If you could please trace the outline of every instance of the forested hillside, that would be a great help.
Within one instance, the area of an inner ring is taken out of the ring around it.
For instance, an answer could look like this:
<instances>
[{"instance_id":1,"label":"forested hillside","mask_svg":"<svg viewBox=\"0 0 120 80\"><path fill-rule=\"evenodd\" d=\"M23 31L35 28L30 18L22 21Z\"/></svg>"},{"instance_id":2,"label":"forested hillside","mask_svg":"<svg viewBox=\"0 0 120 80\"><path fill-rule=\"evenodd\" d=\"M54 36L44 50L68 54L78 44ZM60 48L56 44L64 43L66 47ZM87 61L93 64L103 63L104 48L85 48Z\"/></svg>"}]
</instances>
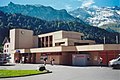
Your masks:
<instances>
[{"instance_id":1,"label":"forested hillside","mask_svg":"<svg viewBox=\"0 0 120 80\"><path fill-rule=\"evenodd\" d=\"M120 39L120 34L118 33L106 32L108 31L95 27L94 27L87 25L77 22L71 21L45 21L37 18L26 16L19 14L11 14L5 13L1 11L0 12L0 45L5 37L6 35L8 38L9 34L9 30L15 28L20 28L33 30L35 35L44 33L51 32L55 31L60 30L75 31L84 33L85 35L85 39L89 39L94 40L98 43L103 43L104 40L103 39L104 35L106 38L106 43L115 43L115 37L118 36L119 36Z\"/></svg>"}]
</instances>

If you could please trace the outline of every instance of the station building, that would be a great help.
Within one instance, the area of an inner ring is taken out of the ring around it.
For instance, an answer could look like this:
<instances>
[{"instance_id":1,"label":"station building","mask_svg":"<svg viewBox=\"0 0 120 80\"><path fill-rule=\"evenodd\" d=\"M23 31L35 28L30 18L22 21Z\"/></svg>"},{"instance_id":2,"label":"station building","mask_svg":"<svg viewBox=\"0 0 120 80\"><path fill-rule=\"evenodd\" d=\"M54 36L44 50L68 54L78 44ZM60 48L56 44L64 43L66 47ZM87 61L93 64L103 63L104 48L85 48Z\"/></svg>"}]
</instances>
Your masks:
<instances>
[{"instance_id":1,"label":"station building","mask_svg":"<svg viewBox=\"0 0 120 80\"><path fill-rule=\"evenodd\" d=\"M55 64L70 65L76 65L80 66L89 65L98 65L100 57L104 58L103 59L103 64L106 65L108 64L109 60L110 60L119 56L117 55L120 54L120 44L96 44L95 41L91 40L84 40L84 34L78 32L68 31L59 31L43 34L42 34L35 36L34 37L33 32L32 30L18 29L11 29L10 32L10 39L9 48L11 55L11 62L15 62L17 58L17 62L19 62L23 59L24 59L24 63L43 63L43 59L46 58L47 58L47 63L49 64L51 59L52 59L56 60L54 62Z\"/></svg>"}]
</instances>

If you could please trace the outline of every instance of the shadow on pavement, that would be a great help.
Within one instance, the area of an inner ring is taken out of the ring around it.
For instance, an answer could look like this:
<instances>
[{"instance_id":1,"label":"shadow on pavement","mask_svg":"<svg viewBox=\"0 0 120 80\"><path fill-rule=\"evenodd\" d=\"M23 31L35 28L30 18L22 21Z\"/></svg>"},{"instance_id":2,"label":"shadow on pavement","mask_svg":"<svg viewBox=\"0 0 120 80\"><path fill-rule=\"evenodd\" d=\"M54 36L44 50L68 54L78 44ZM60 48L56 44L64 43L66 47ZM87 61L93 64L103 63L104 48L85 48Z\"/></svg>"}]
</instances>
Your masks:
<instances>
[{"instance_id":1,"label":"shadow on pavement","mask_svg":"<svg viewBox=\"0 0 120 80\"><path fill-rule=\"evenodd\" d=\"M61 65L64 66L77 67L110 67L107 65L82 65L84 66L76 65Z\"/></svg>"},{"instance_id":2,"label":"shadow on pavement","mask_svg":"<svg viewBox=\"0 0 120 80\"><path fill-rule=\"evenodd\" d=\"M0 66L15 66L15 64L0 64Z\"/></svg>"}]
</instances>

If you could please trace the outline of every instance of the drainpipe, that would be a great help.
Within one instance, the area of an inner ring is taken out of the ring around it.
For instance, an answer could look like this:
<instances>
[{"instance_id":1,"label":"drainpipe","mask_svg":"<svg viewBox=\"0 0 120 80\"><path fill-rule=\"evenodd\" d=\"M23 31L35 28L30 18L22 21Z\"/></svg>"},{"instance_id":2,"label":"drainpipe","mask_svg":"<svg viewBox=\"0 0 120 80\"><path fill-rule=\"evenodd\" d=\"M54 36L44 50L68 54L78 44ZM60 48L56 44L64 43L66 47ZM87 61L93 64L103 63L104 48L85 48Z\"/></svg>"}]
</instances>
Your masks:
<instances>
[{"instance_id":1,"label":"drainpipe","mask_svg":"<svg viewBox=\"0 0 120 80\"><path fill-rule=\"evenodd\" d=\"M118 36L116 36L116 44L120 43L118 41Z\"/></svg>"},{"instance_id":2,"label":"drainpipe","mask_svg":"<svg viewBox=\"0 0 120 80\"><path fill-rule=\"evenodd\" d=\"M104 38L104 45L106 41L105 40L105 35Z\"/></svg>"}]
</instances>

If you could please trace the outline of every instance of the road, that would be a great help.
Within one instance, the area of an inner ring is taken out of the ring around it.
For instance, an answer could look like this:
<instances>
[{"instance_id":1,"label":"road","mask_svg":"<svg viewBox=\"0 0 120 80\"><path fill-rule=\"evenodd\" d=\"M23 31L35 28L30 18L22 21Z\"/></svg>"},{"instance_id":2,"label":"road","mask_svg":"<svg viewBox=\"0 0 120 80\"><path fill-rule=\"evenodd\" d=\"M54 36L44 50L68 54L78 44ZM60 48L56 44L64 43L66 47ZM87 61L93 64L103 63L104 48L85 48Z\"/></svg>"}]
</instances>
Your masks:
<instances>
[{"instance_id":1,"label":"road","mask_svg":"<svg viewBox=\"0 0 120 80\"><path fill-rule=\"evenodd\" d=\"M50 66L52 65L47 65L46 68L51 71L52 71L52 73L46 74L38 75L23 77L10 78L6 78L0 79L1 80L120 80L120 70L113 70L112 68L106 67L90 66L92 67L80 67L66 66L58 65ZM0 66L0 69L37 69L37 67L41 64L17 64L14 66Z\"/></svg>"}]
</instances>

